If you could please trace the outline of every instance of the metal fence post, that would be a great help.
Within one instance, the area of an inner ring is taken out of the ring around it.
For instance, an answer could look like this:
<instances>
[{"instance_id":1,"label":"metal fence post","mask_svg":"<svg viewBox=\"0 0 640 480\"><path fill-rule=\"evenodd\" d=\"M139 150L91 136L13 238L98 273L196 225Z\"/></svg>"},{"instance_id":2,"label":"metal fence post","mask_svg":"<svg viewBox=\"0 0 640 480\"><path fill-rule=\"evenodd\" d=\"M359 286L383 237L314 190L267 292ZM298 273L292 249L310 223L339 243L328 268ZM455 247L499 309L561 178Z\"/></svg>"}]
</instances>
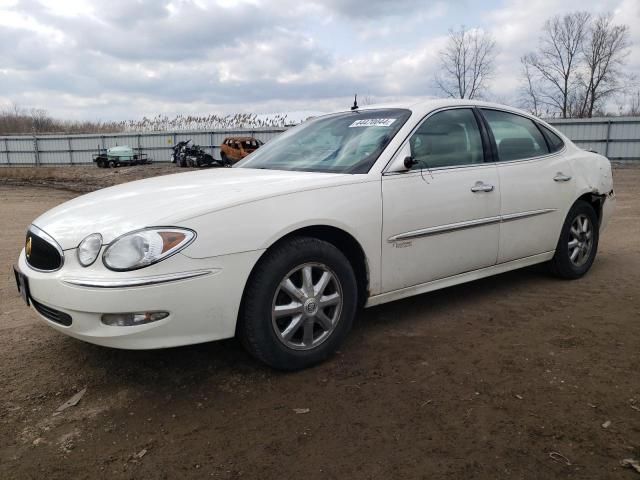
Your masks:
<instances>
[{"instance_id":1,"label":"metal fence post","mask_svg":"<svg viewBox=\"0 0 640 480\"><path fill-rule=\"evenodd\" d=\"M71 142L71 137L68 137L67 139L69 155L69 161L70 165L73 165L73 154Z\"/></svg>"},{"instance_id":2,"label":"metal fence post","mask_svg":"<svg viewBox=\"0 0 640 480\"><path fill-rule=\"evenodd\" d=\"M10 158L9 154L8 141L6 137L4 140L6 157L7 161L7 165L10 165Z\"/></svg>"},{"instance_id":3,"label":"metal fence post","mask_svg":"<svg viewBox=\"0 0 640 480\"><path fill-rule=\"evenodd\" d=\"M607 132L606 136L605 153L605 157L607 157L608 159L609 153L609 147L611 128L611 124L612 124L611 120L607 120Z\"/></svg>"},{"instance_id":4,"label":"metal fence post","mask_svg":"<svg viewBox=\"0 0 640 480\"><path fill-rule=\"evenodd\" d=\"M173 132L173 138L172 136L173 144L172 146L175 146L177 143L177 133L175 132ZM171 160L171 152L169 152L169 157ZM177 164L177 157L176 159L176 166Z\"/></svg>"},{"instance_id":5,"label":"metal fence post","mask_svg":"<svg viewBox=\"0 0 640 480\"><path fill-rule=\"evenodd\" d=\"M33 140L34 149L33 151L35 156L35 160L36 166L40 166L40 162L38 144L38 137L34 135Z\"/></svg>"}]
</instances>

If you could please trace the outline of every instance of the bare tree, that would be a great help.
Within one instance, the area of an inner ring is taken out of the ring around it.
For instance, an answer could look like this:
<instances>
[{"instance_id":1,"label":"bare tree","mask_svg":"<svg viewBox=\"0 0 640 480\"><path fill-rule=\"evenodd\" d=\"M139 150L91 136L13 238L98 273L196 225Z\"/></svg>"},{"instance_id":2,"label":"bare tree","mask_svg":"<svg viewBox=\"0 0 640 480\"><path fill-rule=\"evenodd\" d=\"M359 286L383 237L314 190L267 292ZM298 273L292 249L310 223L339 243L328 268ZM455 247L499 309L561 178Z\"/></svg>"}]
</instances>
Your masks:
<instances>
[{"instance_id":1,"label":"bare tree","mask_svg":"<svg viewBox=\"0 0 640 480\"><path fill-rule=\"evenodd\" d=\"M523 83L521 87L522 97L521 106L535 116L541 116L543 103L540 98L539 89L533 74L531 65L523 59L521 59L523 74Z\"/></svg>"},{"instance_id":2,"label":"bare tree","mask_svg":"<svg viewBox=\"0 0 640 480\"><path fill-rule=\"evenodd\" d=\"M636 116L640 115L640 91L639 91L633 96L632 97L629 106L628 115L632 116Z\"/></svg>"},{"instance_id":3,"label":"bare tree","mask_svg":"<svg viewBox=\"0 0 640 480\"><path fill-rule=\"evenodd\" d=\"M591 18L590 14L586 12L575 12L562 16L556 16L546 21L543 30L543 35L540 39L538 50L523 57L522 62L536 72L546 86L537 93L542 102L559 110L563 119L569 116L571 107L575 104L575 96L578 79L578 71L580 64L580 55L587 29L587 25Z\"/></svg>"},{"instance_id":4,"label":"bare tree","mask_svg":"<svg viewBox=\"0 0 640 480\"><path fill-rule=\"evenodd\" d=\"M450 30L447 44L445 48L439 52L440 57L441 71L435 78L436 86L446 95L453 98L470 99L479 97L486 91L487 85L494 71L495 49L495 42L491 34L476 29L467 30L463 25L458 31Z\"/></svg>"},{"instance_id":5,"label":"bare tree","mask_svg":"<svg viewBox=\"0 0 640 480\"><path fill-rule=\"evenodd\" d=\"M586 41L582 51L584 59L585 74L582 80L583 91L579 117L593 117L594 108L598 107L604 100L625 87L625 75L623 71L624 61L628 55L630 47L628 25L613 25L611 13L598 17L590 27Z\"/></svg>"},{"instance_id":6,"label":"bare tree","mask_svg":"<svg viewBox=\"0 0 640 480\"><path fill-rule=\"evenodd\" d=\"M618 105L618 114L621 116L640 116L640 90L637 90L631 93L627 93L622 100Z\"/></svg>"}]
</instances>

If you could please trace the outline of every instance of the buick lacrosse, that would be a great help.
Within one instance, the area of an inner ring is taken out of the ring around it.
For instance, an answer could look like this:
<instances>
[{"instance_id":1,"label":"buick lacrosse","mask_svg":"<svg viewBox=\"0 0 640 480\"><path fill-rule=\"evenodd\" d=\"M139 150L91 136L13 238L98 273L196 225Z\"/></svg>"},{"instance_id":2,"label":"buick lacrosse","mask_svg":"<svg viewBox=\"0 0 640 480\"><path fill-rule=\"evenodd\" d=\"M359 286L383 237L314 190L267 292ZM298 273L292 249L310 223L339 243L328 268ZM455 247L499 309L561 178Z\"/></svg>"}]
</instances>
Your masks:
<instances>
[{"instance_id":1,"label":"buick lacrosse","mask_svg":"<svg viewBox=\"0 0 640 480\"><path fill-rule=\"evenodd\" d=\"M583 277L595 260L599 236L610 217L615 203L610 162L599 154L581 150L555 128L523 112L500 105L472 101L436 100L410 104L362 108L318 117L287 131L231 168L163 176L108 188L68 201L37 218L30 227L14 274L23 299L52 327L75 338L105 346L129 349L151 349L198 343L237 336L252 355L276 368L293 370L316 364L329 356L344 341L359 307L368 307L546 261L553 273L565 279Z\"/></svg>"}]
</instances>

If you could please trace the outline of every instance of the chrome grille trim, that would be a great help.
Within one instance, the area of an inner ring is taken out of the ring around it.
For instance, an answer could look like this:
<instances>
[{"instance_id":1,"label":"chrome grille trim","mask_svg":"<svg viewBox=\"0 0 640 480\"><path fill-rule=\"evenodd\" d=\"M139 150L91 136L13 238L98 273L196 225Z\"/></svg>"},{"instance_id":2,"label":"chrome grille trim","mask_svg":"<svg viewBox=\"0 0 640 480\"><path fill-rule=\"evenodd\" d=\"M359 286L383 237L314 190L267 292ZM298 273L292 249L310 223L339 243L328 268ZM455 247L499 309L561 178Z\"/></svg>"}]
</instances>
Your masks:
<instances>
[{"instance_id":1,"label":"chrome grille trim","mask_svg":"<svg viewBox=\"0 0 640 480\"><path fill-rule=\"evenodd\" d=\"M27 231L27 235L32 234L38 237L42 240L51 245L58 252L60 259L60 265L55 269L41 269L34 266L30 263L28 258L25 257L26 262L30 268L36 271L45 273L54 272L60 270L64 266L65 258L63 250L56 240L47 233L38 227L32 224Z\"/></svg>"}]
</instances>

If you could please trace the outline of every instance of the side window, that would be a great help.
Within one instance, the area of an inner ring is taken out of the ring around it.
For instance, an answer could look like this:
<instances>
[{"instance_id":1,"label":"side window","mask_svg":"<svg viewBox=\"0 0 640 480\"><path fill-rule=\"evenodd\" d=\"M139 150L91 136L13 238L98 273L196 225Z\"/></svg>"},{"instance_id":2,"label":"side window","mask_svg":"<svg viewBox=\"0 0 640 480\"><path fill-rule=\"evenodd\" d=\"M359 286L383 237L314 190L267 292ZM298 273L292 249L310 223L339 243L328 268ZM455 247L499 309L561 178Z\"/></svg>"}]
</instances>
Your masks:
<instances>
[{"instance_id":1,"label":"side window","mask_svg":"<svg viewBox=\"0 0 640 480\"><path fill-rule=\"evenodd\" d=\"M501 111L483 109L482 112L487 121L494 136L497 145L499 161L505 161L523 159L535 157L549 153L547 144L542 134L533 121L519 115Z\"/></svg>"},{"instance_id":2,"label":"side window","mask_svg":"<svg viewBox=\"0 0 640 480\"><path fill-rule=\"evenodd\" d=\"M542 125L538 125L543 132L547 140L551 153L554 153L561 150L564 146L563 140L556 134L548 128Z\"/></svg>"},{"instance_id":3,"label":"side window","mask_svg":"<svg viewBox=\"0 0 640 480\"><path fill-rule=\"evenodd\" d=\"M437 113L427 119L410 138L411 155L417 162L412 169L447 167L481 163L484 162L482 139L476 119L471 109L453 109Z\"/></svg>"}]
</instances>

